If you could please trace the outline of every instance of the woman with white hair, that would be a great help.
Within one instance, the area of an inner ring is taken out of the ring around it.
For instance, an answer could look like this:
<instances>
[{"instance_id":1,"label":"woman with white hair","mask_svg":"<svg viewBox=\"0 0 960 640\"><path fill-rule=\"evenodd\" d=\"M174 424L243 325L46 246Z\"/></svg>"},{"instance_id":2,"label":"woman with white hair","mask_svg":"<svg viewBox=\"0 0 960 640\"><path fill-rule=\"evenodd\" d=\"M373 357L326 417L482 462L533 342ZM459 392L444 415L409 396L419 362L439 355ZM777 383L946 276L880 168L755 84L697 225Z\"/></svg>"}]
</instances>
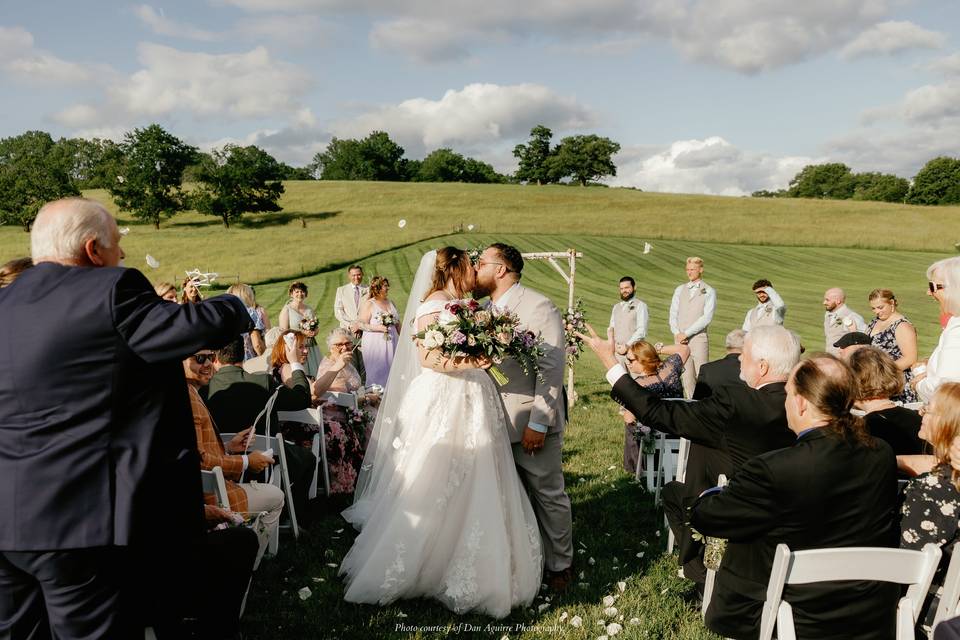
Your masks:
<instances>
[{"instance_id":1,"label":"woman with white hair","mask_svg":"<svg viewBox=\"0 0 960 640\"><path fill-rule=\"evenodd\" d=\"M926 362L920 362L914 366L914 377L911 384L923 401L928 401L943 382L950 381L960 381L960 256L934 262L927 270L928 286L928 293L939 302L941 312L951 316L941 334L938 345Z\"/></svg>"}]
</instances>

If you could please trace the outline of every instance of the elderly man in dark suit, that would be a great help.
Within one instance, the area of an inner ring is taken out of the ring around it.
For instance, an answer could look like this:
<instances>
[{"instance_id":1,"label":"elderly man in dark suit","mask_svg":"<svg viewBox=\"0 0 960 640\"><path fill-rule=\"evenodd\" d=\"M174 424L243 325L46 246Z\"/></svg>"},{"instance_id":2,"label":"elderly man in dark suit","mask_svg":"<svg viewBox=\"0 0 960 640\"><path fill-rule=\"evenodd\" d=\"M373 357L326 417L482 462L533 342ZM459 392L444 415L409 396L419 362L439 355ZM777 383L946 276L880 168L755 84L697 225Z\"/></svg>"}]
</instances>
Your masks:
<instances>
[{"instance_id":1,"label":"elderly man in dark suit","mask_svg":"<svg viewBox=\"0 0 960 640\"><path fill-rule=\"evenodd\" d=\"M286 386L265 373L248 373L243 368L244 346L242 340L236 339L217 351L213 365L215 372L203 394L207 406L215 424L222 432L239 432L254 426L254 421L275 391L277 395L271 420L275 432L278 424L276 411L297 411L311 407L311 392L304 365L305 356L294 347L286 347L287 358L292 368L292 386ZM305 514L306 497L316 468L317 459L310 451L298 446L288 446L285 451L297 513ZM258 428L257 433L263 433L263 428Z\"/></svg>"},{"instance_id":2,"label":"elderly man in dark suit","mask_svg":"<svg viewBox=\"0 0 960 640\"><path fill-rule=\"evenodd\" d=\"M723 491L709 490L693 507L690 520L693 528L706 535L729 539L705 621L709 629L729 638L756 638L775 550L783 542L793 551L816 548L898 546L896 460L889 445L870 436L862 420L850 414L856 395L856 381L848 366L836 358L825 354L804 361L795 368L786 386L786 410L791 431L797 436L792 447L763 454L746 462ZM877 582L847 581L785 587L783 598L792 604L797 637L830 640L845 640L894 638L899 584Z\"/></svg>"},{"instance_id":3,"label":"elderly man in dark suit","mask_svg":"<svg viewBox=\"0 0 960 640\"><path fill-rule=\"evenodd\" d=\"M32 256L36 265L0 291L0 464L0 638L44 637L48 625L57 638L143 637L129 617L131 600L149 601L151 614L175 617L170 598L174 570L182 580L184 568L177 561L204 528L199 464L183 372L179 360L207 345L219 346L250 327L250 318L240 300L230 295L183 307L160 299L147 279L137 270L121 268L120 233L112 216L96 201L75 198L50 202L39 211L31 233Z\"/></svg>"},{"instance_id":4,"label":"elderly man in dark suit","mask_svg":"<svg viewBox=\"0 0 960 640\"><path fill-rule=\"evenodd\" d=\"M685 509L705 489L714 485L719 474L732 475L749 459L762 453L792 445L795 436L787 429L784 385L789 372L799 359L800 347L798 337L781 326L765 326L754 329L746 338L741 356L741 378L746 384L717 387L709 398L696 402L665 401L636 383L614 358L612 341L599 339L595 333L583 337L608 369L607 379L613 387L612 397L637 417L642 424L673 435L686 438L700 448L691 452L684 482L672 482L665 485L662 493L665 513L679 545L680 561L688 578L703 583L706 573L699 555L703 546L693 540L686 522Z\"/></svg>"},{"instance_id":5,"label":"elderly man in dark suit","mask_svg":"<svg viewBox=\"0 0 960 640\"><path fill-rule=\"evenodd\" d=\"M740 358L746 333L741 329L735 329L727 334L725 341L726 354L723 358L701 365L693 395L693 400L702 400L712 395L713 389L730 384L739 385L743 384L740 374Z\"/></svg>"}]
</instances>

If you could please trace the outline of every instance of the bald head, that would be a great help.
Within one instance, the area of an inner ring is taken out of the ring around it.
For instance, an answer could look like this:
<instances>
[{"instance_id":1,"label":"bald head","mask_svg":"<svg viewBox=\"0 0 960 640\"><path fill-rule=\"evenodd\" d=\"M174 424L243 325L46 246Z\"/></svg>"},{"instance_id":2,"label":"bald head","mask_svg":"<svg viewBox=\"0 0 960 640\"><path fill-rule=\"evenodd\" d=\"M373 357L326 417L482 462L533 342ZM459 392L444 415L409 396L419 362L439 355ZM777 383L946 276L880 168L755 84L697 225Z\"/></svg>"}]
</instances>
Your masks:
<instances>
[{"instance_id":1,"label":"bald head","mask_svg":"<svg viewBox=\"0 0 960 640\"><path fill-rule=\"evenodd\" d=\"M65 198L48 203L41 208L31 229L31 252L34 263L51 262L72 266L118 266L123 257L123 253L119 246L120 236L115 220L101 204L93 200L82 198Z\"/></svg>"},{"instance_id":2,"label":"bald head","mask_svg":"<svg viewBox=\"0 0 960 640\"><path fill-rule=\"evenodd\" d=\"M823 306L828 311L832 311L839 306L843 305L845 302L845 293L843 289L839 288L829 288L824 295Z\"/></svg>"}]
</instances>

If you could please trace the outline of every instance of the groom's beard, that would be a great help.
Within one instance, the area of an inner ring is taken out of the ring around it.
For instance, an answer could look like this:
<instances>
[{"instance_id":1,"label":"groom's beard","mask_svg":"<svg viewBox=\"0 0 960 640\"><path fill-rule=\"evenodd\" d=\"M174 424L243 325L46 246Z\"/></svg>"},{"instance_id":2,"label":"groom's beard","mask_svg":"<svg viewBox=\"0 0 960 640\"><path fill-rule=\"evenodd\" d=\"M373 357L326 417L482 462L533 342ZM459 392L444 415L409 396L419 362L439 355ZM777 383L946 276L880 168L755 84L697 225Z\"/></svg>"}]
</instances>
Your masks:
<instances>
[{"instance_id":1,"label":"groom's beard","mask_svg":"<svg viewBox=\"0 0 960 640\"><path fill-rule=\"evenodd\" d=\"M475 282L474 287L472 292L475 299L478 299L489 296L493 288L487 283L483 283L478 278Z\"/></svg>"}]
</instances>

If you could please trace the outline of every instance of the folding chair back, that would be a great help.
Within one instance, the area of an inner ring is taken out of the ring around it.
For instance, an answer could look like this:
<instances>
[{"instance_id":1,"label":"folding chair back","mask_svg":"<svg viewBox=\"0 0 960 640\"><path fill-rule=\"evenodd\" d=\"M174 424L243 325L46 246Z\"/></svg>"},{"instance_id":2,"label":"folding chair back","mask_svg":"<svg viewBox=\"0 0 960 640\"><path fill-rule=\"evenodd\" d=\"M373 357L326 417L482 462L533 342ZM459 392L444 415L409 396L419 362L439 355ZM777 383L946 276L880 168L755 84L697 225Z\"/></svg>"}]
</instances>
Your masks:
<instances>
[{"instance_id":1,"label":"folding chair back","mask_svg":"<svg viewBox=\"0 0 960 640\"><path fill-rule=\"evenodd\" d=\"M701 615L705 616L706 612L711 600L716 576L716 571L707 567L706 572L703 597L701 605ZM718 474L717 486L724 487L728 485L728 480L725 474Z\"/></svg>"},{"instance_id":2,"label":"folding chair back","mask_svg":"<svg viewBox=\"0 0 960 640\"><path fill-rule=\"evenodd\" d=\"M308 496L311 500L317 497L317 488L320 471L322 468L325 495L330 496L330 485L325 444L325 430L322 411L314 408L310 408L299 411L281 411L277 413L279 421L317 425L319 431L314 437L311 449L317 460L317 465L311 486L308 492Z\"/></svg>"},{"instance_id":3,"label":"folding chair back","mask_svg":"<svg viewBox=\"0 0 960 640\"><path fill-rule=\"evenodd\" d=\"M960 549L954 548L945 577L941 596L933 625L934 629L940 621L960 615Z\"/></svg>"},{"instance_id":4,"label":"folding chair back","mask_svg":"<svg viewBox=\"0 0 960 640\"><path fill-rule=\"evenodd\" d=\"M211 493L215 495L218 506L224 509L230 509L225 481L221 466L216 466L210 470L201 470L201 474L204 494Z\"/></svg>"},{"instance_id":5,"label":"folding chair back","mask_svg":"<svg viewBox=\"0 0 960 640\"><path fill-rule=\"evenodd\" d=\"M941 555L939 547L928 543L921 551L874 547L828 548L791 552L786 544L780 544L776 549L761 619L760 640L771 640L776 626L778 640L796 640L792 608L782 597L783 587L788 584L806 584L829 581L848 580L883 581L909 585L905 596L900 599L897 610L897 640L908 640L914 638L914 629L921 606L928 591Z\"/></svg>"},{"instance_id":6,"label":"folding chair back","mask_svg":"<svg viewBox=\"0 0 960 640\"><path fill-rule=\"evenodd\" d=\"M358 398L356 394L347 392L327 392L322 395L320 399L348 409L352 409L356 410L358 407Z\"/></svg>"}]
</instances>

